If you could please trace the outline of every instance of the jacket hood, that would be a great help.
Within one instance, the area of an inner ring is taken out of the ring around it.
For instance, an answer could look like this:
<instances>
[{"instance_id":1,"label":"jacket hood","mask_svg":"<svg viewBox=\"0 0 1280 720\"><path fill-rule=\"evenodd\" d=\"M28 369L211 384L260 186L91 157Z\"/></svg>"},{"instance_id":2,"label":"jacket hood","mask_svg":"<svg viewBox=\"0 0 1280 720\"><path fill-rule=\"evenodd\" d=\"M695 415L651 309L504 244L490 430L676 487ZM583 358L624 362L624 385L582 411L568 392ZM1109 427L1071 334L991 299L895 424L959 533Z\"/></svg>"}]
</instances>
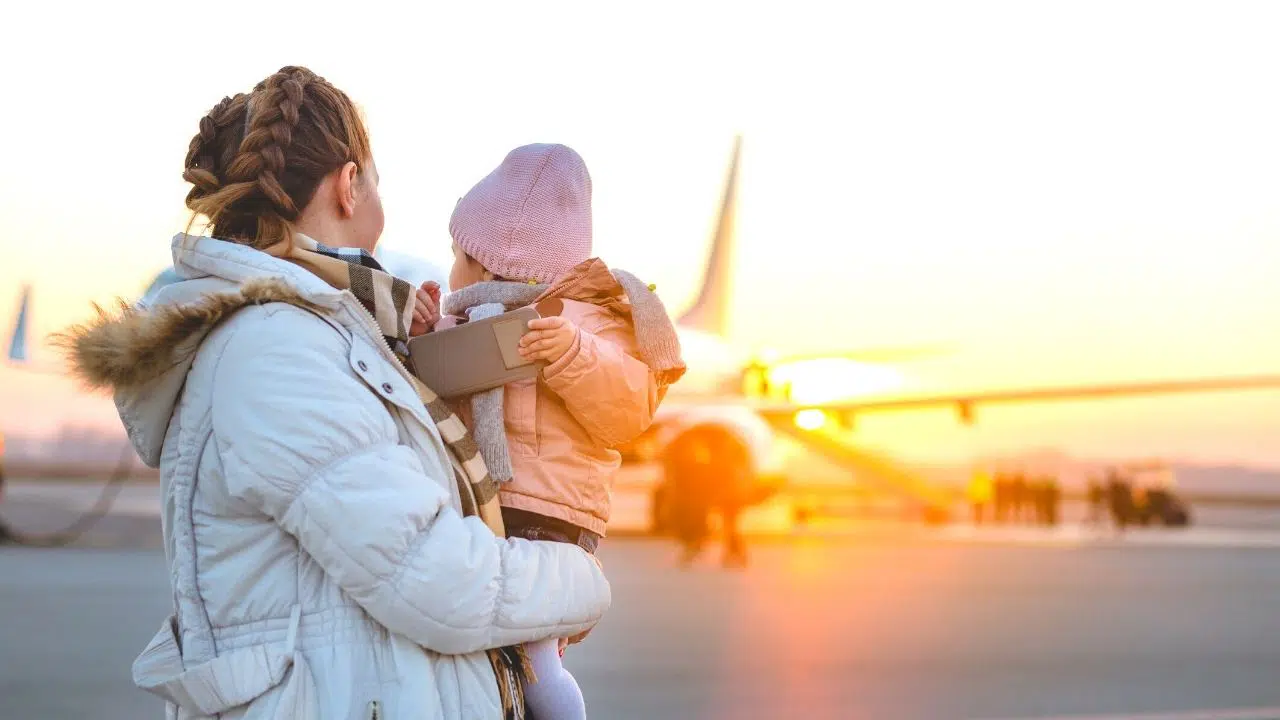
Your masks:
<instances>
[{"instance_id":1,"label":"jacket hood","mask_svg":"<svg viewBox=\"0 0 1280 720\"><path fill-rule=\"evenodd\" d=\"M121 301L113 311L97 307L95 318L64 330L55 340L67 357L73 376L92 389L110 389L124 426L137 452L149 466L157 467L165 433L200 344L218 324L245 306L282 302L322 313L334 307L343 294L304 269L246 246L206 237L178 234L173 241L174 269L180 279L134 304Z\"/></svg>"}]
</instances>

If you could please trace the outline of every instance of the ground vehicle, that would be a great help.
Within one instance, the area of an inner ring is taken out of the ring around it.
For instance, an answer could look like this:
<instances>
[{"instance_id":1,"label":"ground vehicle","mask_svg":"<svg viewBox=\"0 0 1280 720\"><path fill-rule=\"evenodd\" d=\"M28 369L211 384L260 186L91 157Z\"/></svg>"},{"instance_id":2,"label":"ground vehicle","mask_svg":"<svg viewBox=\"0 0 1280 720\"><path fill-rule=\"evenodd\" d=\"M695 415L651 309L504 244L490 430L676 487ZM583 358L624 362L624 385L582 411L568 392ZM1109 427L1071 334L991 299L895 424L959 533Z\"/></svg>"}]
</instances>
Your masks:
<instances>
[{"instance_id":1,"label":"ground vehicle","mask_svg":"<svg viewBox=\"0 0 1280 720\"><path fill-rule=\"evenodd\" d=\"M1173 470L1161 460L1131 465L1125 469L1131 480L1131 486L1134 497L1133 508L1135 523L1141 526L1185 527L1191 523L1190 509L1176 491L1176 480Z\"/></svg>"}]
</instances>

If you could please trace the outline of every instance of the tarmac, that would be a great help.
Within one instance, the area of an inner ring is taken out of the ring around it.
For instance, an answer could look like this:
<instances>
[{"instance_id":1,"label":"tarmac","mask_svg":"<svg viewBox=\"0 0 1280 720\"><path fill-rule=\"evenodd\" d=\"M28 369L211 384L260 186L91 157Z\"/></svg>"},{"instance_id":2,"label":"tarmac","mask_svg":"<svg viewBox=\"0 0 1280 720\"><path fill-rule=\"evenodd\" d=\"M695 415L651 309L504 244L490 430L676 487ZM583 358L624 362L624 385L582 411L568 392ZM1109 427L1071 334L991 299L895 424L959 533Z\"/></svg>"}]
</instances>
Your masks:
<instances>
[{"instance_id":1,"label":"tarmac","mask_svg":"<svg viewBox=\"0 0 1280 720\"><path fill-rule=\"evenodd\" d=\"M721 570L713 552L688 571L677 567L675 548L663 540L621 536L607 539L599 552L613 584L615 605L587 641L570 649L565 661L584 689L591 718L716 720L734 718L1024 719L1252 720L1280 717L1280 552L1280 533L1259 521L1169 531L1143 530L1123 534L1072 524L1054 531L1031 528L965 528L811 527L780 535L757 532L748 569ZM92 718L106 720L161 717L160 702L131 686L129 666L167 611L169 595L156 518L147 499L153 487L125 490L115 511L66 549L0 547L0 718ZM73 520L77 504L17 488L6 501L5 515L27 532L51 532Z\"/></svg>"}]
</instances>

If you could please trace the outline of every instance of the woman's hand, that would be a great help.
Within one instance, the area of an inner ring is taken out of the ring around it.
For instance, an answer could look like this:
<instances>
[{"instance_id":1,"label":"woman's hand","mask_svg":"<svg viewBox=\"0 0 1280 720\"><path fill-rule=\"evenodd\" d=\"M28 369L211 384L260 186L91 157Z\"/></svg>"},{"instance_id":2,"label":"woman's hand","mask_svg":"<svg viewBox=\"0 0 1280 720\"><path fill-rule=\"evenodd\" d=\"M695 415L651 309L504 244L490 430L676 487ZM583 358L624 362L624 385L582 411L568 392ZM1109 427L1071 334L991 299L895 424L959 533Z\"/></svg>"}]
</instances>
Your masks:
<instances>
[{"instance_id":1,"label":"woman's hand","mask_svg":"<svg viewBox=\"0 0 1280 720\"><path fill-rule=\"evenodd\" d=\"M431 331L440 319L440 302L441 292L439 284L433 281L427 281L415 292L413 318L409 332L410 336L418 336Z\"/></svg>"},{"instance_id":2,"label":"woman's hand","mask_svg":"<svg viewBox=\"0 0 1280 720\"><path fill-rule=\"evenodd\" d=\"M566 646L576 644L582 642L591 632L594 628L594 626L578 634L564 640Z\"/></svg>"},{"instance_id":3,"label":"woman's hand","mask_svg":"<svg viewBox=\"0 0 1280 720\"><path fill-rule=\"evenodd\" d=\"M559 316L534 319L528 324L531 332L524 334L519 343L519 351L522 357L529 360L542 360L552 364L560 360L572 346L579 328L571 321Z\"/></svg>"},{"instance_id":4,"label":"woman's hand","mask_svg":"<svg viewBox=\"0 0 1280 720\"><path fill-rule=\"evenodd\" d=\"M566 650L570 645L576 644L582 642L590 633L594 627L568 638L559 638L558 643L559 656L563 657Z\"/></svg>"}]
</instances>

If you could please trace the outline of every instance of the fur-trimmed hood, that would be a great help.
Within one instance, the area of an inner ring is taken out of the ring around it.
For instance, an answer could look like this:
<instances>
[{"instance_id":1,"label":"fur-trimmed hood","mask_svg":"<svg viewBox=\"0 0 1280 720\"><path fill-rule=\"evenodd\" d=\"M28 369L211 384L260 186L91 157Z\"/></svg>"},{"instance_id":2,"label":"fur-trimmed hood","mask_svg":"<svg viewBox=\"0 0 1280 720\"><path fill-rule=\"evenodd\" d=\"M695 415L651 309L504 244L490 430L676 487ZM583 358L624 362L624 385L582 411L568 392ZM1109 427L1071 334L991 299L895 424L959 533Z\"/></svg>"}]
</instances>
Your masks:
<instances>
[{"instance_id":1,"label":"fur-trimmed hood","mask_svg":"<svg viewBox=\"0 0 1280 720\"><path fill-rule=\"evenodd\" d=\"M287 303L318 312L330 311L340 300L343 294L299 267L242 245L207 237L178 234L172 242L174 267L181 279L133 305L122 301L114 311L97 308L96 318L65 330L57 339L76 377L90 388L111 390L123 423L136 449L146 464L156 467L169 422L200 343L217 325L243 307L276 302Z\"/></svg>"},{"instance_id":2,"label":"fur-trimmed hood","mask_svg":"<svg viewBox=\"0 0 1280 720\"><path fill-rule=\"evenodd\" d=\"M95 306L96 317L91 321L71 327L58 338L70 361L74 376L90 388L109 388L117 392L137 390L155 381L176 368L189 364L199 341L224 319L243 307L274 302L282 302L317 311L322 307L309 301L281 278L253 279L233 289L205 294L192 302L162 304L151 308L121 302L115 313Z\"/></svg>"}]
</instances>

